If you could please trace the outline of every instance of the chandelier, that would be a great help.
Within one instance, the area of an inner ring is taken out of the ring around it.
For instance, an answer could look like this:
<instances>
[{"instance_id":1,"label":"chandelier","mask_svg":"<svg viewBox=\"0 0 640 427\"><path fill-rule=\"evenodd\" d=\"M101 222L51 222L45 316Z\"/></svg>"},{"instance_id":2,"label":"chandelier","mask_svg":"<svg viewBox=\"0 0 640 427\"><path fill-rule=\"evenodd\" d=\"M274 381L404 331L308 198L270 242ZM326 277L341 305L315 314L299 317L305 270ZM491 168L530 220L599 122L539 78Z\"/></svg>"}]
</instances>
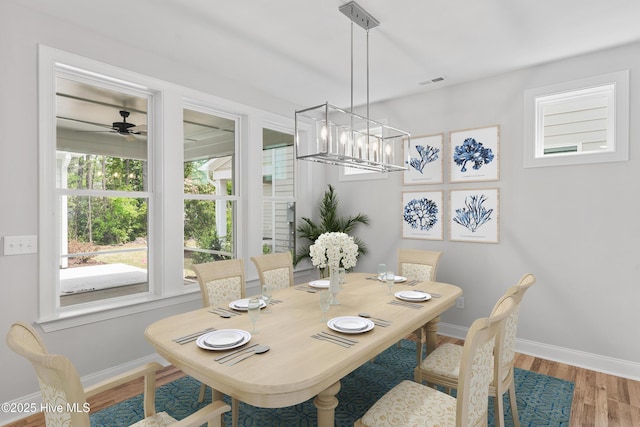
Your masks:
<instances>
[{"instance_id":1,"label":"chandelier","mask_svg":"<svg viewBox=\"0 0 640 427\"><path fill-rule=\"evenodd\" d=\"M402 171L407 169L406 162L402 156L409 155L410 133L370 119L369 114L369 29L377 27L380 23L353 0L338 9L351 20L351 106L348 110L326 103L295 111L295 127L297 159L307 160L329 164L340 165L380 172ZM366 30L366 117L353 112L353 29L354 23ZM302 123L311 124L310 136L302 130Z\"/></svg>"}]
</instances>

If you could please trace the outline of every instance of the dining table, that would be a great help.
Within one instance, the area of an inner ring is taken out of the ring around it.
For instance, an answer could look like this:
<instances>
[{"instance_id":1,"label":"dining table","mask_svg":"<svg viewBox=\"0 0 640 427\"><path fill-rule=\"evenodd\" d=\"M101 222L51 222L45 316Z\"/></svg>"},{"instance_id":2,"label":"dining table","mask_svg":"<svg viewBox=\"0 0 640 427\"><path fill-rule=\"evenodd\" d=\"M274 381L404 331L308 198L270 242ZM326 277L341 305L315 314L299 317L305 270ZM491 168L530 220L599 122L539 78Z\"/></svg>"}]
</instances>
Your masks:
<instances>
[{"instance_id":1,"label":"dining table","mask_svg":"<svg viewBox=\"0 0 640 427\"><path fill-rule=\"evenodd\" d=\"M291 406L313 398L317 409L318 427L334 426L334 411L339 403L336 395L340 389L340 380L388 348L417 330L426 331L427 353L435 347L438 317L453 305L463 291L457 286L441 282L423 281L407 281L395 283L391 289L375 275L364 273L348 273L337 295L338 305L331 305L326 316L320 311L319 298L321 287L310 286L315 281L273 291L272 301L260 314L256 324L257 334L252 334L246 346L257 344L269 345L269 351L252 356L236 364L220 363L214 359L238 349L222 351L202 348L196 341L176 342L176 338L209 330L233 329L251 332L252 322L246 312L231 309L227 303L174 315L157 321L146 327L145 336L160 356L188 375L235 399L257 407L276 408ZM327 320L345 316L359 316L362 312L379 319L369 331L346 333L330 328ZM434 297L425 301L404 305L394 294L398 292L412 290L429 293ZM341 339L313 339L319 335L326 336L330 334L343 338L348 345L338 345ZM223 316L221 309L233 311L235 315Z\"/></svg>"}]
</instances>

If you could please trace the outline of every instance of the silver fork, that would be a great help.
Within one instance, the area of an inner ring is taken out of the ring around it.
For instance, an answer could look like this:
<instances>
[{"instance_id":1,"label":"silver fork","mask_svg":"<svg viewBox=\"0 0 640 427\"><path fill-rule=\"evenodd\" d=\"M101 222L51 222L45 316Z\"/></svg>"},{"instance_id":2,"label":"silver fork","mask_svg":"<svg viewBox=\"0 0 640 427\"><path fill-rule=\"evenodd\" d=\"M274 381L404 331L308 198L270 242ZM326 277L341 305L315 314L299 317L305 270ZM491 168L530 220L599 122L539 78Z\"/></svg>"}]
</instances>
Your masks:
<instances>
[{"instance_id":1,"label":"silver fork","mask_svg":"<svg viewBox=\"0 0 640 427\"><path fill-rule=\"evenodd\" d=\"M350 348L353 344L351 344L341 341L322 335L318 334L315 334L311 336L311 337L319 340L329 342L346 348Z\"/></svg>"}]
</instances>

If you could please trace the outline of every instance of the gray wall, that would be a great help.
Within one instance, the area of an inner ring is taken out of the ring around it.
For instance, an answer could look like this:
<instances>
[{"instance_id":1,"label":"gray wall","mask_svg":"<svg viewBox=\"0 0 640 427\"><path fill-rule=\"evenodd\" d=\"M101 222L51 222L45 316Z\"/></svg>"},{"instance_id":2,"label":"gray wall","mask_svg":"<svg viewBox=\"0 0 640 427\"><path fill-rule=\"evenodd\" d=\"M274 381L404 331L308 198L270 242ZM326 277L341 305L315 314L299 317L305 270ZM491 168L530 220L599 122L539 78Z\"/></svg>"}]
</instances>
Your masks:
<instances>
[{"instance_id":1,"label":"gray wall","mask_svg":"<svg viewBox=\"0 0 640 427\"><path fill-rule=\"evenodd\" d=\"M638 238L640 223L636 218L640 203L640 159L638 155L640 139L640 43L494 77L383 103L372 107L371 118L388 118L390 124L409 131L416 136L444 132L447 147L449 131L500 124L501 179L496 182L448 184L448 166L445 166L445 185L403 186L401 174L391 174L384 180L345 182L331 173L344 209L349 212L365 212L371 216L371 225L360 233L372 252L358 263L358 269L375 271L377 262L396 263L396 251L400 246L444 251L437 279L459 285L464 289L465 309L450 309L442 318L447 324L468 327L474 319L488 314L497 298L526 272L534 273L538 280L525 299L518 334L520 347L559 357L572 357L577 364L592 363L605 367L618 359L628 362L629 374L640 377L640 343L637 339L640 316L637 306L640 298ZM630 161L624 162L523 169L523 90L616 71L630 68ZM445 201L451 188L500 188L500 244L486 244L415 240L400 239L401 191L445 189Z\"/></svg>"}]
</instances>

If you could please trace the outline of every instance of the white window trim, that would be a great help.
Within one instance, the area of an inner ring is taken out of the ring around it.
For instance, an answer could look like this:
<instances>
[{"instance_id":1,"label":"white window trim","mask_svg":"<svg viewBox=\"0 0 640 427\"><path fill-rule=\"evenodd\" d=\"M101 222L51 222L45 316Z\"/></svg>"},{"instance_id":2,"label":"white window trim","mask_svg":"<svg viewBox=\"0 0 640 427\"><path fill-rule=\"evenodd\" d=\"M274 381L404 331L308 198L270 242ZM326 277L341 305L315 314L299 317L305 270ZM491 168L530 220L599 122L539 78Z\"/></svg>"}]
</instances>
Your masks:
<instances>
[{"instance_id":1,"label":"white window trim","mask_svg":"<svg viewBox=\"0 0 640 427\"><path fill-rule=\"evenodd\" d=\"M599 163L606 162L627 161L629 157L629 69L592 77L526 90L524 94L524 142L523 159L525 168L568 165ZM615 119L613 126L614 141L611 150L590 152L574 152L562 155L543 155L543 149L536 140L538 131L538 112L536 106L536 99L540 97L608 85L614 83L615 91L612 109Z\"/></svg>"},{"instance_id":2,"label":"white window trim","mask_svg":"<svg viewBox=\"0 0 640 427\"><path fill-rule=\"evenodd\" d=\"M200 291L197 284L185 285L182 276L183 231L181 226L183 218L183 144L169 144L164 141L182 141L182 111L187 104L225 113L237 119L236 154L236 193L237 207L235 227L237 257L247 258L262 251L260 239L252 239L261 233L259 217L261 209L246 210L243 206L249 202L261 207L261 168L253 166L261 165L262 150L249 150L244 147L261 146L261 127L276 125L293 133L294 117L288 118L177 85L39 44L38 80L39 108L39 231L39 312L37 320L46 332L119 317L172 305L200 300ZM162 204L154 207L149 227L156 239L148 244L156 260L155 264L149 272L150 292L101 301L95 304L80 304L69 307L57 307L59 299L51 279L57 276L57 228L50 225L56 208L56 200L51 181L55 175L55 151L56 119L55 92L56 62L118 80L139 84L141 89L156 91L148 125L149 132L154 132L155 147L148 161L155 163L150 178L152 192L162 191L162 197L151 197L150 203ZM308 169L296 162L296 177L305 176L305 191L299 192L299 180L296 180L296 194L301 194L303 201L310 203L311 183ZM246 271L249 280L254 274L247 262Z\"/></svg>"}]
</instances>

